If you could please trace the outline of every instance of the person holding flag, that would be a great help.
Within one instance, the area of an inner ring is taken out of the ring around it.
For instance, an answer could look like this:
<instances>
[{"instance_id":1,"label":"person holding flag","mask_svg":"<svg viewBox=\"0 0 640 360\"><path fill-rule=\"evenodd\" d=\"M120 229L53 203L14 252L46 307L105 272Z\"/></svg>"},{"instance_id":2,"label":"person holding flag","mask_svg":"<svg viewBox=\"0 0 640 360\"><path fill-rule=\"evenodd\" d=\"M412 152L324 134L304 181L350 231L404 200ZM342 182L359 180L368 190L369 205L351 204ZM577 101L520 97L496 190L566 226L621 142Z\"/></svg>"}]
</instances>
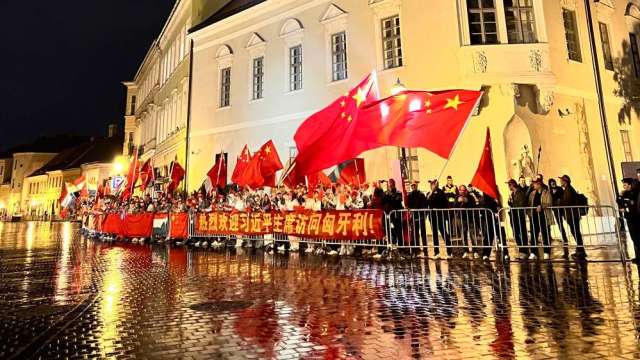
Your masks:
<instances>
[{"instance_id":1,"label":"person holding flag","mask_svg":"<svg viewBox=\"0 0 640 360\"><path fill-rule=\"evenodd\" d=\"M212 168L208 172L204 182L204 186L207 194L212 194L214 189L224 189L227 184L227 168L225 156L225 153L221 151L220 154L216 154L216 160Z\"/></svg>"}]
</instances>

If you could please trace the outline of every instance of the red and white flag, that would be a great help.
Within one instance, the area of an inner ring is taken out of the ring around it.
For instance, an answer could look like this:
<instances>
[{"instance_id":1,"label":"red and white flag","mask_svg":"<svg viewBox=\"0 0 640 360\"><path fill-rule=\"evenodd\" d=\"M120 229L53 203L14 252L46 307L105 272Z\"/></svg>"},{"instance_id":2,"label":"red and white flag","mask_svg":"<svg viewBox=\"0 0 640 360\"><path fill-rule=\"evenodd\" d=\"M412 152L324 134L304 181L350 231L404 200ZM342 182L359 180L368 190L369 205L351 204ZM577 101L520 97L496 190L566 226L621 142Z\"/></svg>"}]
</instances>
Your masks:
<instances>
[{"instance_id":1,"label":"red and white flag","mask_svg":"<svg viewBox=\"0 0 640 360\"><path fill-rule=\"evenodd\" d=\"M204 182L205 188L208 194L209 193L218 187L223 188L227 185L227 166L225 158L225 154L222 152L216 156L217 158L213 167L210 169Z\"/></svg>"}]
</instances>

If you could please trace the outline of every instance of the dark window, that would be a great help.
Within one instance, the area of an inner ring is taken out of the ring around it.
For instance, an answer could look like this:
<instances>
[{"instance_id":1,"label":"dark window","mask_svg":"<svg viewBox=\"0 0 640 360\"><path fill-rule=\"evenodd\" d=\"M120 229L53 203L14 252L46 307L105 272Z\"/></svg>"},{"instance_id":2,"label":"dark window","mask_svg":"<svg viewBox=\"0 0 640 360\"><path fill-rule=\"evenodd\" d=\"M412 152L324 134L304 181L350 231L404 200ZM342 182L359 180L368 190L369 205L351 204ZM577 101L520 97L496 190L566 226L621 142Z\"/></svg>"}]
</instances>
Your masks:
<instances>
[{"instance_id":1,"label":"dark window","mask_svg":"<svg viewBox=\"0 0 640 360\"><path fill-rule=\"evenodd\" d=\"M607 70L613 70L613 60L611 50L611 45L608 27L606 24L599 22L599 26L601 41L603 56L604 63Z\"/></svg>"},{"instance_id":2,"label":"dark window","mask_svg":"<svg viewBox=\"0 0 640 360\"><path fill-rule=\"evenodd\" d=\"M508 43L533 43L537 41L535 25L535 21L533 3L534 0L505 0L504 5L508 39Z\"/></svg>"},{"instance_id":3,"label":"dark window","mask_svg":"<svg viewBox=\"0 0 640 360\"><path fill-rule=\"evenodd\" d=\"M302 44L289 48L290 64L290 86L289 90L292 91L301 90L303 87L303 72Z\"/></svg>"},{"instance_id":4,"label":"dark window","mask_svg":"<svg viewBox=\"0 0 640 360\"><path fill-rule=\"evenodd\" d=\"M569 59L574 61L581 62L582 60L579 39L575 11L563 9L563 19L565 31L565 36L567 48L568 55Z\"/></svg>"},{"instance_id":5,"label":"dark window","mask_svg":"<svg viewBox=\"0 0 640 360\"><path fill-rule=\"evenodd\" d=\"M498 42L496 9L494 0L467 0L467 9L469 21L470 44L497 44Z\"/></svg>"},{"instance_id":6,"label":"dark window","mask_svg":"<svg viewBox=\"0 0 640 360\"><path fill-rule=\"evenodd\" d=\"M384 19L381 22L382 35L384 68L387 69L403 66L403 60L401 36L400 19L398 14Z\"/></svg>"},{"instance_id":7,"label":"dark window","mask_svg":"<svg viewBox=\"0 0 640 360\"><path fill-rule=\"evenodd\" d=\"M230 106L230 98L231 76L231 69L232 68L228 67L221 70L220 89L220 107L225 107Z\"/></svg>"},{"instance_id":8,"label":"dark window","mask_svg":"<svg viewBox=\"0 0 640 360\"><path fill-rule=\"evenodd\" d=\"M630 33L630 49L636 77L640 77L640 55L638 49L638 44L637 37L635 33Z\"/></svg>"},{"instance_id":9,"label":"dark window","mask_svg":"<svg viewBox=\"0 0 640 360\"><path fill-rule=\"evenodd\" d=\"M134 94L131 98L131 115L135 114L136 106L136 97Z\"/></svg>"},{"instance_id":10,"label":"dark window","mask_svg":"<svg viewBox=\"0 0 640 360\"><path fill-rule=\"evenodd\" d=\"M347 54L346 35L345 31L332 35L332 80L335 81L343 80L347 78Z\"/></svg>"},{"instance_id":11,"label":"dark window","mask_svg":"<svg viewBox=\"0 0 640 360\"><path fill-rule=\"evenodd\" d=\"M253 58L253 68L252 73L253 71L252 90L252 99L254 100L263 98L263 92L264 70L264 57Z\"/></svg>"}]
</instances>

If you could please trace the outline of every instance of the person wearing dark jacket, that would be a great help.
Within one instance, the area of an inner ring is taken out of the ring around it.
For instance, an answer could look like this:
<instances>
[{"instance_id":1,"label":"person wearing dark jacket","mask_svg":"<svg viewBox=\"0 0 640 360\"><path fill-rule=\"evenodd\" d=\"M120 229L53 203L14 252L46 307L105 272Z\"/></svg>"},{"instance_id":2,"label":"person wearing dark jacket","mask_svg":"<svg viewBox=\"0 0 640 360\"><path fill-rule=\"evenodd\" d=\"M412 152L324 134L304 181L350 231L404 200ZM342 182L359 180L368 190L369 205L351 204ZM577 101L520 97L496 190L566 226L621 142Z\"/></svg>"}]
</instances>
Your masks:
<instances>
[{"instance_id":1,"label":"person wearing dark jacket","mask_svg":"<svg viewBox=\"0 0 640 360\"><path fill-rule=\"evenodd\" d=\"M580 226L580 219L581 217L578 200L578 194L571 184L571 180L568 175L564 175L560 178L563 191L563 195L560 201L559 205L565 207L564 211L566 220L570 231L576 241L577 247L575 252L571 257L583 259L587 257L586 250L585 252ZM568 244L565 241L565 248Z\"/></svg>"},{"instance_id":2,"label":"person wearing dark jacket","mask_svg":"<svg viewBox=\"0 0 640 360\"><path fill-rule=\"evenodd\" d=\"M635 256L634 262L640 263L640 187L636 186L636 181L631 178L625 178L622 180L623 184L623 191L618 198L618 204L621 214L625 218L630 238L634 244Z\"/></svg>"},{"instance_id":3,"label":"person wearing dark jacket","mask_svg":"<svg viewBox=\"0 0 640 360\"><path fill-rule=\"evenodd\" d=\"M498 213L500 206L498 200L497 200L486 194L482 194L479 206L487 211L480 212L480 224L483 240L482 257L484 261L489 260L493 246L493 242L496 238L496 236L499 232L499 224ZM505 260L509 260L508 253L505 253ZM506 243L502 243L503 247L506 247ZM497 255L499 258L500 254Z\"/></svg>"},{"instance_id":4,"label":"person wearing dark jacket","mask_svg":"<svg viewBox=\"0 0 640 360\"><path fill-rule=\"evenodd\" d=\"M553 202L549 190L545 189L540 179L533 180L533 190L529 196L529 206L533 208L529 212L531 228L531 242L532 246L537 246L539 235L542 239L543 244L544 260L550 259L551 252L550 235L550 226L555 223L551 209ZM536 260L536 252L532 252L529 257L530 260Z\"/></svg>"},{"instance_id":5,"label":"person wearing dark jacket","mask_svg":"<svg viewBox=\"0 0 640 360\"><path fill-rule=\"evenodd\" d=\"M518 247L521 260L528 258L531 249L528 244L527 235L526 212L523 208L527 207L528 205L526 190L519 185L514 179L510 179L507 183L510 191L508 202L510 208L509 212L510 223L516 243Z\"/></svg>"},{"instance_id":6,"label":"person wearing dark jacket","mask_svg":"<svg viewBox=\"0 0 640 360\"><path fill-rule=\"evenodd\" d=\"M475 198L470 194L465 185L460 185L458 189L458 195L454 204L454 209L461 209L456 211L456 217L461 225L463 242L468 250L463 255L463 259L472 258L479 258L479 255L477 251L477 246L475 243L475 225L476 223L474 213L463 210L462 209L470 209L475 208L476 204Z\"/></svg>"},{"instance_id":7,"label":"person wearing dark jacket","mask_svg":"<svg viewBox=\"0 0 640 360\"><path fill-rule=\"evenodd\" d=\"M430 184L431 191L427 194L427 203L430 210L430 220L433 238L435 259L440 259L440 254L439 233L444 239L447 257L451 256L451 247L450 237L447 231L447 222L449 218L447 211L449 204L448 200L443 190L439 188L437 180L432 180Z\"/></svg>"},{"instance_id":8,"label":"person wearing dark jacket","mask_svg":"<svg viewBox=\"0 0 640 360\"><path fill-rule=\"evenodd\" d=\"M407 197L407 208L411 210L410 214L412 223L411 246L418 246L421 248L427 244L426 223L427 199L424 193L423 193L417 189L417 183L415 182L411 184L411 191Z\"/></svg>"},{"instance_id":9,"label":"person wearing dark jacket","mask_svg":"<svg viewBox=\"0 0 640 360\"><path fill-rule=\"evenodd\" d=\"M389 216L392 228L390 229L391 239L388 239L394 244L399 245L402 237L402 222L401 213L393 211L396 210L400 210L403 208L402 203L402 193L397 190L394 178L388 180L388 189L385 193L382 199L383 210L387 216Z\"/></svg>"},{"instance_id":10,"label":"person wearing dark jacket","mask_svg":"<svg viewBox=\"0 0 640 360\"><path fill-rule=\"evenodd\" d=\"M568 239L564 225L565 211L558 208L554 208L553 213L563 241L564 253L565 260L568 257ZM560 207L564 193L563 187L557 185L556 179L549 179L548 183L548 187L552 197L554 207Z\"/></svg>"}]
</instances>

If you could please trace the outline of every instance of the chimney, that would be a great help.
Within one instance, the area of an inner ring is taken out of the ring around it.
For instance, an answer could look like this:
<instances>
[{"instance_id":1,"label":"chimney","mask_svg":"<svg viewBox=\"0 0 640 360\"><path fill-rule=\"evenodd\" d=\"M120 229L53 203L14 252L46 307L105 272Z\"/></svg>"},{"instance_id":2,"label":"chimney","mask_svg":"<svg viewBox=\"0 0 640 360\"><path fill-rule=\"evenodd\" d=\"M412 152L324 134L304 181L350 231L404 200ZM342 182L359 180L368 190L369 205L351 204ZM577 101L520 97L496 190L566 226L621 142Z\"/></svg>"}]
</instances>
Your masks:
<instances>
[{"instance_id":1,"label":"chimney","mask_svg":"<svg viewBox=\"0 0 640 360\"><path fill-rule=\"evenodd\" d=\"M115 124L109 124L108 127L108 136L109 138L113 138L117 133L117 125Z\"/></svg>"}]
</instances>

